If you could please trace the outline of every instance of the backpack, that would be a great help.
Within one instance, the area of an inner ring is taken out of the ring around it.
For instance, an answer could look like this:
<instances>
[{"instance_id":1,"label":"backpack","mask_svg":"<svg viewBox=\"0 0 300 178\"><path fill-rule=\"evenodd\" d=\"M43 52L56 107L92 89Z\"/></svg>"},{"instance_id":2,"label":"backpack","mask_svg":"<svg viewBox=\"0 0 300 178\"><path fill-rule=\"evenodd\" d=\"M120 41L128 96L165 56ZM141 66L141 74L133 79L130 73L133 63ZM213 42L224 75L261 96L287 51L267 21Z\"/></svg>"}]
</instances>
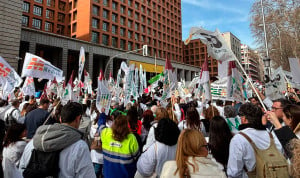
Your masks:
<instances>
[{"instance_id":1,"label":"backpack","mask_svg":"<svg viewBox=\"0 0 300 178\"><path fill-rule=\"evenodd\" d=\"M23 177L26 178L38 178L51 177L56 178L58 177L59 169L59 159L60 149L59 151L49 152L45 152L34 149L33 149L31 157L29 162L23 173Z\"/></svg>"},{"instance_id":2,"label":"backpack","mask_svg":"<svg viewBox=\"0 0 300 178\"><path fill-rule=\"evenodd\" d=\"M245 137L252 146L255 152L256 162L256 166L255 170L251 172L247 172L249 178L255 178L253 177L260 178L289 178L288 165L287 161L284 157L277 149L275 145L273 137L271 133L269 133L270 139L270 143L271 141L269 148L262 150L258 149L254 143L250 138L249 136L242 132L238 133Z\"/></svg>"},{"instance_id":3,"label":"backpack","mask_svg":"<svg viewBox=\"0 0 300 178\"><path fill-rule=\"evenodd\" d=\"M15 110L18 110L16 109L17 108L13 109L7 117L5 121L6 130L12 125L17 123L16 118L15 119L13 115L12 115Z\"/></svg>"}]
</instances>

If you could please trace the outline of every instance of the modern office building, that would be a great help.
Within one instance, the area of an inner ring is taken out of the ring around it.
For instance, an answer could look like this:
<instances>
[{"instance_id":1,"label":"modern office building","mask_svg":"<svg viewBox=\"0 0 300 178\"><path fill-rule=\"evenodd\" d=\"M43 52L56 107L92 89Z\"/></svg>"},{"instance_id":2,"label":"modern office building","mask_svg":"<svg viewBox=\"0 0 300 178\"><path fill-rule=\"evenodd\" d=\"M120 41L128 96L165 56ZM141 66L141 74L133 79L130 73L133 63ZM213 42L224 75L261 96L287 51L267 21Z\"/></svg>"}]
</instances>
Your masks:
<instances>
[{"instance_id":1,"label":"modern office building","mask_svg":"<svg viewBox=\"0 0 300 178\"><path fill-rule=\"evenodd\" d=\"M253 81L261 81L260 72L260 67L259 58L258 54L247 45L243 44L241 46L241 61L244 68L247 74L252 80Z\"/></svg>"},{"instance_id":2,"label":"modern office building","mask_svg":"<svg viewBox=\"0 0 300 178\"><path fill-rule=\"evenodd\" d=\"M222 34L227 44L231 49L239 61L241 61L241 41L234 35L230 32L226 32L222 33Z\"/></svg>"},{"instance_id":3,"label":"modern office building","mask_svg":"<svg viewBox=\"0 0 300 178\"><path fill-rule=\"evenodd\" d=\"M218 75L218 67L217 60L214 59L208 55L207 51L207 47L206 45L202 43L200 39L194 39L189 42L189 44L185 45L183 43L183 49L184 63L196 66L201 67L205 60L206 59L208 60L208 64L210 75L210 77L213 77Z\"/></svg>"},{"instance_id":4,"label":"modern office building","mask_svg":"<svg viewBox=\"0 0 300 178\"><path fill-rule=\"evenodd\" d=\"M139 0L23 0L22 11L22 30L19 56L23 59L27 51L38 55L48 60L55 65L63 69L65 73L69 76L73 70L78 70L78 62L79 50L81 45L85 47L86 53L88 70L95 79L99 73L100 69L104 70L109 59L113 58L113 62L109 64L109 70L113 70L114 77L122 61L126 61L130 64L134 63L138 65L141 64L152 73L162 71L152 71L155 62L154 55L157 59L157 65L156 69L162 70L165 58L170 58L179 77L187 80L191 79L195 72L200 71L197 67L184 64L182 53L181 0L163 0L159 1ZM148 57L142 56L142 50L143 45L148 45ZM130 50L135 52L127 54Z\"/></svg>"}]
</instances>

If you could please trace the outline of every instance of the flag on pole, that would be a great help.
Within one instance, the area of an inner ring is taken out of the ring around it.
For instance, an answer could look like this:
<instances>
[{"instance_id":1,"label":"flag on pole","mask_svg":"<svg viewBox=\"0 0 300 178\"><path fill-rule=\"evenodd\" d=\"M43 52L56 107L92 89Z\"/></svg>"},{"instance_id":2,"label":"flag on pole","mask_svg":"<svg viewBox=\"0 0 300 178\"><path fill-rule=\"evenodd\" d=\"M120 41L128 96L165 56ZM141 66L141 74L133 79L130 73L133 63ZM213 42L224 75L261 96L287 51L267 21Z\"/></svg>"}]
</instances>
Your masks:
<instances>
[{"instance_id":1,"label":"flag on pole","mask_svg":"<svg viewBox=\"0 0 300 178\"><path fill-rule=\"evenodd\" d=\"M244 96L242 87L242 83L241 78L243 77L239 73L236 67L235 61L229 61L228 77L227 88L227 99L231 99L236 101L240 101L240 102L244 100L243 97Z\"/></svg>"},{"instance_id":2,"label":"flag on pole","mask_svg":"<svg viewBox=\"0 0 300 178\"><path fill-rule=\"evenodd\" d=\"M96 105L97 109L101 112L102 109L104 108L105 111L104 111L107 116L109 113L110 105L112 96L109 90L105 84L104 83L104 76L102 70L100 70L100 73L98 79L98 85L97 92Z\"/></svg>"},{"instance_id":3,"label":"flag on pole","mask_svg":"<svg viewBox=\"0 0 300 178\"><path fill-rule=\"evenodd\" d=\"M6 98L9 94L13 92L14 88L19 86L22 82L22 80L15 70L0 56L0 82L2 86L3 93L3 97Z\"/></svg>"},{"instance_id":4,"label":"flag on pole","mask_svg":"<svg viewBox=\"0 0 300 178\"><path fill-rule=\"evenodd\" d=\"M273 70L273 74L269 80L265 81L265 87L266 87L265 91L266 97L267 95L270 99L274 100L285 97L283 96L285 95L281 92L283 91L287 91L287 86L285 81L285 77L281 66L274 71Z\"/></svg>"},{"instance_id":5,"label":"flag on pole","mask_svg":"<svg viewBox=\"0 0 300 178\"><path fill-rule=\"evenodd\" d=\"M149 84L152 84L159 80L160 78L164 76L164 75L163 71L162 73L156 75L149 80L148 81Z\"/></svg>"},{"instance_id":6,"label":"flag on pole","mask_svg":"<svg viewBox=\"0 0 300 178\"><path fill-rule=\"evenodd\" d=\"M78 76L78 80L81 81L81 76L84 69L85 59L85 52L83 47L80 48L79 63Z\"/></svg>"},{"instance_id":7,"label":"flag on pole","mask_svg":"<svg viewBox=\"0 0 300 178\"><path fill-rule=\"evenodd\" d=\"M187 45L193 37L194 38L198 38L202 41L201 42L207 45L208 54L215 59L219 61L231 61L235 60L236 57L235 56L231 49L228 47L222 35L217 28L215 32L208 31L201 28L196 27L192 27L190 31L190 34L187 40L185 40L185 45Z\"/></svg>"},{"instance_id":8,"label":"flag on pole","mask_svg":"<svg viewBox=\"0 0 300 178\"><path fill-rule=\"evenodd\" d=\"M38 56L28 53L26 53L25 59L24 61L22 73L22 77L29 76L34 78L38 78L52 80L53 80L55 76L58 81L62 81L63 79L63 71L60 69L54 66L49 62Z\"/></svg>"},{"instance_id":9,"label":"flag on pole","mask_svg":"<svg viewBox=\"0 0 300 178\"><path fill-rule=\"evenodd\" d=\"M35 89L34 82L32 77L26 77L26 79L21 90L24 95L33 96L35 95Z\"/></svg>"},{"instance_id":10,"label":"flag on pole","mask_svg":"<svg viewBox=\"0 0 300 178\"><path fill-rule=\"evenodd\" d=\"M48 99L47 92L47 84L45 84L43 91L41 95L40 100L44 99Z\"/></svg>"},{"instance_id":11,"label":"flag on pole","mask_svg":"<svg viewBox=\"0 0 300 178\"><path fill-rule=\"evenodd\" d=\"M85 70L84 71L84 88L85 90L88 94L92 94L92 79L91 81L89 73Z\"/></svg>"},{"instance_id":12,"label":"flag on pole","mask_svg":"<svg viewBox=\"0 0 300 178\"><path fill-rule=\"evenodd\" d=\"M162 101L171 97L171 90L172 92L175 88L175 82L178 82L173 80L175 79L173 75L175 74L172 72L173 68L171 62L167 57L166 59L164 75L163 88L163 93L161 99Z\"/></svg>"},{"instance_id":13,"label":"flag on pole","mask_svg":"<svg viewBox=\"0 0 300 178\"><path fill-rule=\"evenodd\" d=\"M67 104L68 101L74 101L74 97L73 90L74 86L73 83L74 71L72 71L72 73L67 85L65 88L64 95L63 93L62 99L62 103L63 105Z\"/></svg>"},{"instance_id":14,"label":"flag on pole","mask_svg":"<svg viewBox=\"0 0 300 178\"><path fill-rule=\"evenodd\" d=\"M199 89L201 93L202 88L204 92L204 94L205 100L207 101L211 100L211 92L209 84L210 79L208 65L208 61L206 58L202 66L200 74Z\"/></svg>"},{"instance_id":15,"label":"flag on pole","mask_svg":"<svg viewBox=\"0 0 300 178\"><path fill-rule=\"evenodd\" d=\"M289 58L290 69L291 71L292 78L292 82L299 84L300 84L300 60L296 58Z\"/></svg>"}]
</instances>

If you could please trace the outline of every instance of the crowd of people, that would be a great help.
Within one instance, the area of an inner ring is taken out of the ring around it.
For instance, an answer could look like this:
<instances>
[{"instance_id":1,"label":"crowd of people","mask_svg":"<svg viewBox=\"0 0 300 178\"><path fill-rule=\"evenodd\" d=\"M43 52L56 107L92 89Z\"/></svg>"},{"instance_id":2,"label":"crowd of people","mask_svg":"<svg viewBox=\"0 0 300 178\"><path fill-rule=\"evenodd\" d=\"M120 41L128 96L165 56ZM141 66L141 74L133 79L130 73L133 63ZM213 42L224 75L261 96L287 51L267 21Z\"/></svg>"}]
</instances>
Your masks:
<instances>
[{"instance_id":1,"label":"crowd of people","mask_svg":"<svg viewBox=\"0 0 300 178\"><path fill-rule=\"evenodd\" d=\"M131 99L130 103L125 106L116 98L112 99L110 111L107 116L104 109L98 110L96 106L96 95L85 95L82 103L72 102L62 105L59 98L52 96L45 98L36 98L32 96L20 97L18 88L14 93L16 97L12 100L0 100L0 133L2 157L2 164L1 173L5 178L38 177L94 177L117 178L176 177L183 178L206 177L228 177L237 178L278 176L283 177L300 177L300 163L299 159L300 147L300 103L283 98L272 101L262 93L258 93L269 111L264 110L256 97L250 98L249 101L243 103L219 100L205 103L196 98L185 99L172 97L168 100L169 104L165 107L157 100L145 94L137 100ZM57 158L44 160L46 158ZM269 174L273 170L273 175Z\"/></svg>"}]
</instances>

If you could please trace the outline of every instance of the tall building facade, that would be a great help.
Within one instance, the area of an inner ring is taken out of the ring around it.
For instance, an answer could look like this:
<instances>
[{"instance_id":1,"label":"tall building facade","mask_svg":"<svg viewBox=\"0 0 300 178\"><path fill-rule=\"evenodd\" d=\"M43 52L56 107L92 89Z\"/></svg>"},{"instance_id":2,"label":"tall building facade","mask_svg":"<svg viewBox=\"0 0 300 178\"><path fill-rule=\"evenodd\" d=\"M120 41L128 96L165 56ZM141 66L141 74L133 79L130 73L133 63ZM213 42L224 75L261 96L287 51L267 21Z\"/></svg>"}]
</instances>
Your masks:
<instances>
[{"instance_id":1,"label":"tall building facade","mask_svg":"<svg viewBox=\"0 0 300 178\"><path fill-rule=\"evenodd\" d=\"M226 44L227 42L228 48L229 46L239 61L241 61L241 43L240 39L235 36L235 35L230 32L225 32L223 33L222 34L223 38L224 37Z\"/></svg>"},{"instance_id":2,"label":"tall building facade","mask_svg":"<svg viewBox=\"0 0 300 178\"><path fill-rule=\"evenodd\" d=\"M242 65L245 70L247 74L252 80L253 81L259 81L261 80L260 73L260 67L259 58L256 52L251 49L248 45L242 44L241 47L241 57Z\"/></svg>"},{"instance_id":3,"label":"tall building facade","mask_svg":"<svg viewBox=\"0 0 300 178\"><path fill-rule=\"evenodd\" d=\"M142 0L23 0L21 20L22 27L21 30L20 49L19 56L24 59L25 53L28 52L38 55L49 61L63 70L68 79L73 70L78 70L78 64L79 50L82 45L85 49L86 53L86 68L94 79L98 76L100 69L104 70L108 64L108 70L113 72L115 77L122 61L126 61L129 64L141 64L152 74L163 69L166 57L171 60L179 78L190 80L195 72L199 71L198 67L184 63L183 59L182 42L181 5L181 0L162 0L158 1ZM143 45L148 45L148 56L142 56L142 49Z\"/></svg>"},{"instance_id":4,"label":"tall building facade","mask_svg":"<svg viewBox=\"0 0 300 178\"><path fill-rule=\"evenodd\" d=\"M208 60L208 64L210 75L210 77L214 77L218 75L218 67L217 60L214 59L208 55L207 51L207 47L206 45L202 43L200 39L196 39L192 40L186 45L183 44L183 49L184 63L192 65L199 67L201 67L205 60L206 59Z\"/></svg>"}]
</instances>

